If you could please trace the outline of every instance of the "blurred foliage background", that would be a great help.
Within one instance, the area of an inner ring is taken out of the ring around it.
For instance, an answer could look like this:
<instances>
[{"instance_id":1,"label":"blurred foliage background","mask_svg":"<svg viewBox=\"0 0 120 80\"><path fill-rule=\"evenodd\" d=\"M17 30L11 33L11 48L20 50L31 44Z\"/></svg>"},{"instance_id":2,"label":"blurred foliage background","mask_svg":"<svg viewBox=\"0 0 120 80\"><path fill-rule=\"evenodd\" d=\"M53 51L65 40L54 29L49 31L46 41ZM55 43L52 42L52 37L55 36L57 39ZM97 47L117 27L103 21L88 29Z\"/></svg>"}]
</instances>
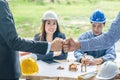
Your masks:
<instances>
[{"instance_id":1,"label":"blurred foliage background","mask_svg":"<svg viewBox=\"0 0 120 80\"><path fill-rule=\"evenodd\" d=\"M33 38L36 33L39 33L41 23L41 19L44 12L48 10L52 10L56 12L59 17L59 24L63 33L65 33L67 38L71 37L75 39L77 39L80 34L90 29L91 29L91 25L89 21L89 18L93 11L97 9L101 9L105 14L107 18L107 22L106 24L105 31L107 31L111 23L117 15L120 10L120 0L9 0L9 5L15 20L16 26L17 31L20 37L27 38Z\"/></svg>"}]
</instances>

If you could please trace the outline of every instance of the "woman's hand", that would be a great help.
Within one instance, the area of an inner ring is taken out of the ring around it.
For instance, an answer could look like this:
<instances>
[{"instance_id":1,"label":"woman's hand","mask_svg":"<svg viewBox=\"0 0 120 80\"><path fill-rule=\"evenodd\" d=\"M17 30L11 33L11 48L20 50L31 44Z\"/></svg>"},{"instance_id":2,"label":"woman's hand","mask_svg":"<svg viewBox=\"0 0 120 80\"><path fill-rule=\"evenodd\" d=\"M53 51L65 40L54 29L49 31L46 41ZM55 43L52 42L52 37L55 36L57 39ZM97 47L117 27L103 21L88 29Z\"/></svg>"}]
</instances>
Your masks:
<instances>
[{"instance_id":1,"label":"woman's hand","mask_svg":"<svg viewBox=\"0 0 120 80\"><path fill-rule=\"evenodd\" d=\"M61 51L56 51L58 52L54 52L53 57L61 55Z\"/></svg>"}]
</instances>

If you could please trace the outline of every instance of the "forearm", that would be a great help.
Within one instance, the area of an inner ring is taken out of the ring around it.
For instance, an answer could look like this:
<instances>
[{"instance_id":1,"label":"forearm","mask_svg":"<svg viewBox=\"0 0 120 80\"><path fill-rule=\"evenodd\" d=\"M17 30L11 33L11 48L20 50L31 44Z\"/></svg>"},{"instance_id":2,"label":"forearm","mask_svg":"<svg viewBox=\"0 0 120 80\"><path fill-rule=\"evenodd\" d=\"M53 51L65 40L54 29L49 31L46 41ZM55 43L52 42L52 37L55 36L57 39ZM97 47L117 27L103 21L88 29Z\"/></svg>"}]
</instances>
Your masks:
<instances>
[{"instance_id":1,"label":"forearm","mask_svg":"<svg viewBox=\"0 0 120 80\"><path fill-rule=\"evenodd\" d=\"M31 40L27 40L18 38L19 39L16 39L10 42L8 42L8 44L11 48L12 49L16 50L17 51L22 51L29 52L38 53L45 54L47 50L48 43L46 42L36 42ZM11 46L11 44L12 44L12 45Z\"/></svg>"},{"instance_id":2,"label":"forearm","mask_svg":"<svg viewBox=\"0 0 120 80\"><path fill-rule=\"evenodd\" d=\"M94 65L99 65L103 63L104 62L103 58L97 58L93 60Z\"/></svg>"},{"instance_id":3,"label":"forearm","mask_svg":"<svg viewBox=\"0 0 120 80\"><path fill-rule=\"evenodd\" d=\"M111 61L115 60L116 56L115 45L113 45L113 46L105 51L105 55L103 56L102 57L104 61L113 60Z\"/></svg>"},{"instance_id":4,"label":"forearm","mask_svg":"<svg viewBox=\"0 0 120 80\"><path fill-rule=\"evenodd\" d=\"M109 48L119 39L114 38L114 34L110 32L108 32L104 34L94 38L85 40L81 41L83 40L80 41L81 49L81 50L86 51L100 50Z\"/></svg>"},{"instance_id":5,"label":"forearm","mask_svg":"<svg viewBox=\"0 0 120 80\"><path fill-rule=\"evenodd\" d=\"M107 55L106 55L101 58L105 61L110 61L108 60L113 61L117 58L116 57L115 55L109 55L111 54Z\"/></svg>"},{"instance_id":6,"label":"forearm","mask_svg":"<svg viewBox=\"0 0 120 80\"><path fill-rule=\"evenodd\" d=\"M6 21L8 21L8 22L0 21L0 23L2 26L6 26L4 27L0 27L0 35L2 36L6 43L7 46L8 44L9 48L11 48L12 50L21 51L29 52L40 53L46 53L47 48L48 44L47 42L34 42L36 41L22 39L18 37L14 24L14 22L13 24L10 18L5 18Z\"/></svg>"},{"instance_id":7,"label":"forearm","mask_svg":"<svg viewBox=\"0 0 120 80\"><path fill-rule=\"evenodd\" d=\"M7 5L8 4L3 1L5 0L1 1L0 2L0 13L1 11L0 18L0 34L2 38L5 42L5 46L6 45L12 50L20 51L31 52L45 54L47 50L48 43L46 42L36 42L32 41L19 38L15 28L15 25L13 17L11 12L10 11L9 6Z\"/></svg>"},{"instance_id":8,"label":"forearm","mask_svg":"<svg viewBox=\"0 0 120 80\"><path fill-rule=\"evenodd\" d=\"M81 48L80 43L79 41L75 41L75 50L79 50Z\"/></svg>"}]
</instances>

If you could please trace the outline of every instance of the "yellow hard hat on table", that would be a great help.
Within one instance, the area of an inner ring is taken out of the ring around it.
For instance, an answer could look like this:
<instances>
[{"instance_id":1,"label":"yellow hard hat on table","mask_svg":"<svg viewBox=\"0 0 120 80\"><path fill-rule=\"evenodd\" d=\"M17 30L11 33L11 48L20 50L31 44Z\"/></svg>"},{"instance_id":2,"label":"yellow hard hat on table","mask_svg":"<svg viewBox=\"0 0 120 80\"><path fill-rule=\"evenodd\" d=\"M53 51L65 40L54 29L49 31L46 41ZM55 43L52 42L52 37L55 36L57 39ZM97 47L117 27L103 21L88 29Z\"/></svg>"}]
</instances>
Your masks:
<instances>
[{"instance_id":1,"label":"yellow hard hat on table","mask_svg":"<svg viewBox=\"0 0 120 80\"><path fill-rule=\"evenodd\" d=\"M38 73L39 69L39 68L35 59L31 57L26 57L22 59L21 58L21 63L20 64L21 70L23 75L29 75L33 74Z\"/></svg>"}]
</instances>

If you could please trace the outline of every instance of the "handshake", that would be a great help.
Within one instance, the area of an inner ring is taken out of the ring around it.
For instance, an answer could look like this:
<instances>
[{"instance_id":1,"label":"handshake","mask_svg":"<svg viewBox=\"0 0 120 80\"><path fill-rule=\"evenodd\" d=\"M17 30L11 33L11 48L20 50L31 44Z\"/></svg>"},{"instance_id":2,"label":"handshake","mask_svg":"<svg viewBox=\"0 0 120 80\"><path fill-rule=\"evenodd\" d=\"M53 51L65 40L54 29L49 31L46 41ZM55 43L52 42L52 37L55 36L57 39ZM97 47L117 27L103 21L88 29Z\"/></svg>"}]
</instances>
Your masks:
<instances>
[{"instance_id":1,"label":"handshake","mask_svg":"<svg viewBox=\"0 0 120 80\"><path fill-rule=\"evenodd\" d=\"M65 40L64 40L60 38L58 38L54 39L51 43L51 49L49 50L54 51L60 51L64 50L66 52L71 52L75 50L80 49L80 42L76 41L75 41L71 38L69 38Z\"/></svg>"}]
</instances>

